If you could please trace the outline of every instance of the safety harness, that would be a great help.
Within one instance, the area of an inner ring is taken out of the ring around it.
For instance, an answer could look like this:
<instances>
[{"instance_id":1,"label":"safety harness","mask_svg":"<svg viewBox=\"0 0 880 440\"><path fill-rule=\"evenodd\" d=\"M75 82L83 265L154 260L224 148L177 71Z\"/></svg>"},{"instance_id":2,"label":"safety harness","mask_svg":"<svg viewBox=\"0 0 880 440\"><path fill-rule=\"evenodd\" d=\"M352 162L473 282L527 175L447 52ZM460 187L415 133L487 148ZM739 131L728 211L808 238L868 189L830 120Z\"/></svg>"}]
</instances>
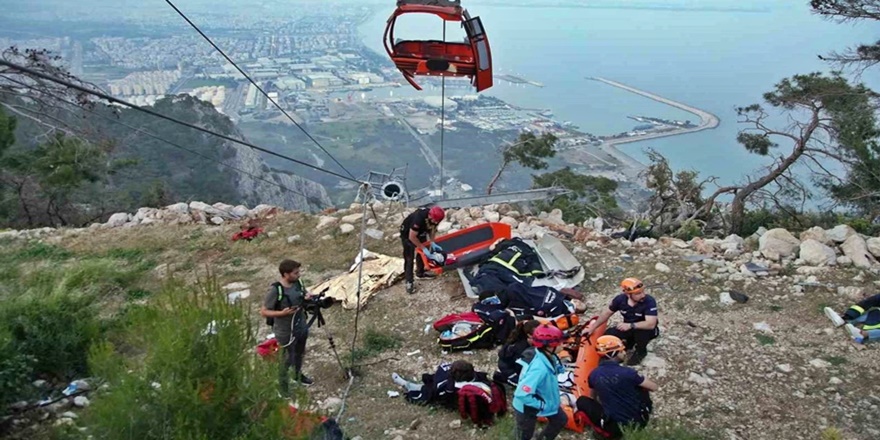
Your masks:
<instances>
[{"instance_id":1,"label":"safety harness","mask_svg":"<svg viewBox=\"0 0 880 440\"><path fill-rule=\"evenodd\" d=\"M851 316L857 317L867 313L875 312L880 313L880 307L871 307L866 310L862 307L858 305L851 306L846 314L850 315L849 311L853 311L857 313ZM865 324L862 326L862 330L867 331L880 329L880 322L870 324Z\"/></svg>"},{"instance_id":2,"label":"safety harness","mask_svg":"<svg viewBox=\"0 0 880 440\"><path fill-rule=\"evenodd\" d=\"M523 271L516 267L516 263L523 255L523 251L515 245L513 245L501 251L488 260L489 262L493 262L502 266L514 273L520 276L529 277L544 273L540 269L528 271L526 267L522 268Z\"/></svg>"}]
</instances>

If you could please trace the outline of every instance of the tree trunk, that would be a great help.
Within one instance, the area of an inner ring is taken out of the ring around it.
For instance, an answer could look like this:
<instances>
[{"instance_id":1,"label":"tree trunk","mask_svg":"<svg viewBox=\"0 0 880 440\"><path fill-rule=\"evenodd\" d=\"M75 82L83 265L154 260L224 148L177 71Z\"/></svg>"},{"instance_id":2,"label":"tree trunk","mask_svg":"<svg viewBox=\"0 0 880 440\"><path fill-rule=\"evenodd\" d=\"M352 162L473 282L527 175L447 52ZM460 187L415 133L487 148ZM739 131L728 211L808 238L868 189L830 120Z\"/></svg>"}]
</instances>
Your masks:
<instances>
[{"instance_id":1,"label":"tree trunk","mask_svg":"<svg viewBox=\"0 0 880 440\"><path fill-rule=\"evenodd\" d=\"M745 207L746 198L754 192L754 191L747 193L743 189L742 191L737 192L731 204L731 215L730 232L733 234L741 235L742 229L744 225Z\"/></svg>"},{"instance_id":2,"label":"tree trunk","mask_svg":"<svg viewBox=\"0 0 880 440\"><path fill-rule=\"evenodd\" d=\"M502 173L505 169L509 162L503 161L501 165L496 173L491 180L487 187L487 195L491 195L495 184L496 184Z\"/></svg>"}]
</instances>

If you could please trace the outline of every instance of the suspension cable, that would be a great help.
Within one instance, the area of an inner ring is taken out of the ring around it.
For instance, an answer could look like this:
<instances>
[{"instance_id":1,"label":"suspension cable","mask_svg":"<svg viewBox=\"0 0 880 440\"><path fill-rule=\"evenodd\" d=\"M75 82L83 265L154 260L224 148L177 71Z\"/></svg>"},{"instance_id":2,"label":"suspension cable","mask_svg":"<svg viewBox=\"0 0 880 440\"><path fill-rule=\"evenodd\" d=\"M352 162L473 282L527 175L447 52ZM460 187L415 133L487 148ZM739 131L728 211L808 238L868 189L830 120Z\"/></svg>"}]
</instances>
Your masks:
<instances>
[{"instance_id":1,"label":"suspension cable","mask_svg":"<svg viewBox=\"0 0 880 440\"><path fill-rule=\"evenodd\" d=\"M440 141L440 179L439 186L441 199L445 199L444 184L444 146L445 124L445 76L441 76L441 118ZM446 22L444 19L443 24L443 42L446 43Z\"/></svg>"},{"instance_id":2,"label":"suspension cable","mask_svg":"<svg viewBox=\"0 0 880 440\"><path fill-rule=\"evenodd\" d=\"M136 127L121 121L80 106L73 102L50 93L45 93L57 100L79 108L84 111L108 121L125 127L133 131L153 139L167 144L200 157L216 164L229 168L253 179L261 181L277 187L281 189L304 197L307 201L315 204L320 208L330 207L321 200L273 181L258 176L229 164L188 148L182 146L174 142L153 134L141 128ZM31 113L40 114L35 110L25 107L18 107ZM72 112L69 108L64 110Z\"/></svg>"},{"instance_id":3,"label":"suspension cable","mask_svg":"<svg viewBox=\"0 0 880 440\"><path fill-rule=\"evenodd\" d=\"M117 104L184 126L215 136L228 141L240 144L265 153L272 155L345 180L357 183L362 183L356 179L338 173L267 149L248 142L231 137L157 112L82 86L23 66L0 59L0 66L5 66L29 75L49 81Z\"/></svg>"},{"instance_id":4,"label":"suspension cable","mask_svg":"<svg viewBox=\"0 0 880 440\"><path fill-rule=\"evenodd\" d=\"M169 0L165 2L170 5L179 15L230 63L262 94L283 114L295 125L313 142L325 153L353 180L355 180L354 175L347 169L332 155L310 134L297 122L273 99L245 72L218 46L194 23L179 9Z\"/></svg>"}]
</instances>

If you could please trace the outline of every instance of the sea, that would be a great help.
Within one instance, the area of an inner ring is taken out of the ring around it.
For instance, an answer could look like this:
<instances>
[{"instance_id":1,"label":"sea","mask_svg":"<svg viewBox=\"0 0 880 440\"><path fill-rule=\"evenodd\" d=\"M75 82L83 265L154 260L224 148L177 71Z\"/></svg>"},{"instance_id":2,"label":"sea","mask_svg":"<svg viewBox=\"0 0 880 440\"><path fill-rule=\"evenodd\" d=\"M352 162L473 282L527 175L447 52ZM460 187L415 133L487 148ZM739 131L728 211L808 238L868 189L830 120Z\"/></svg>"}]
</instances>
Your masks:
<instances>
[{"instance_id":1,"label":"sea","mask_svg":"<svg viewBox=\"0 0 880 440\"><path fill-rule=\"evenodd\" d=\"M551 109L557 121L570 121L584 131L599 135L628 131L639 124L626 116L637 115L695 121L694 115L586 78L594 76L607 78L714 113L722 122L716 129L618 146L641 163L647 163L645 150L650 147L665 155L674 169L698 170L701 176L715 176L721 184L740 182L749 174L768 164L770 159L749 154L736 140L737 133L748 127L738 121L736 108L762 102L762 95L784 78L797 74L832 71L833 67L817 57L880 38L880 23L837 23L811 13L807 0L713 0L697 1L673 0L654 7L636 2L587 2L575 7L488 5L462 0L472 16L480 16L490 42L495 74L512 74L543 83L544 87L513 85L496 79L494 87L482 92L522 107ZM398 20L395 31L397 38L442 39L443 23L438 17L411 13ZM360 29L366 45L384 55L382 40L387 18L395 7L391 4L364 22ZM393 89L394 96L440 96L439 88L418 92L408 86ZM880 66L859 76L868 85L880 91ZM463 29L453 23L446 26L447 41L464 37ZM789 122L781 115L772 121L782 128ZM375 89L371 94L387 97L390 89ZM446 89L447 95L473 92Z\"/></svg>"}]
</instances>

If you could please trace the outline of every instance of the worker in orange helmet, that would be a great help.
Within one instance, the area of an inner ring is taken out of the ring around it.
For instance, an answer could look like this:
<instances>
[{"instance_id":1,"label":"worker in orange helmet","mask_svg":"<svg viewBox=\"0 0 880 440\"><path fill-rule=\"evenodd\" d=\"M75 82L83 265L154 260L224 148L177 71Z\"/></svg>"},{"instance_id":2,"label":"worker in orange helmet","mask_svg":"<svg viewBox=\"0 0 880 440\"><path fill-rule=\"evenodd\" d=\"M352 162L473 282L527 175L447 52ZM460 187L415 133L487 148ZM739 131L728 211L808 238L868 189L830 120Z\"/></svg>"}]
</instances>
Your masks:
<instances>
[{"instance_id":1,"label":"worker in orange helmet","mask_svg":"<svg viewBox=\"0 0 880 440\"><path fill-rule=\"evenodd\" d=\"M577 410L574 417L587 423L599 437L607 439L618 439L622 437L622 428L628 427L639 429L646 426L653 410L653 403L649 393L658 389L658 385L633 369L619 364L624 358L625 346L619 337L604 334L596 340L596 351L601 357L599 364L588 376L588 383L592 395L579 397L576 403Z\"/></svg>"},{"instance_id":2,"label":"worker in orange helmet","mask_svg":"<svg viewBox=\"0 0 880 440\"><path fill-rule=\"evenodd\" d=\"M415 275L421 278L432 278L434 274L426 271L423 260L416 255L416 250L421 249L427 258L439 262L441 247L434 242L435 237L439 223L445 218L445 211L437 205L429 207L419 207L404 219L400 226L400 236L403 248L404 271L407 293L414 294L413 275L413 264L415 259L416 269ZM427 241L429 245L424 245Z\"/></svg>"},{"instance_id":3,"label":"worker in orange helmet","mask_svg":"<svg viewBox=\"0 0 880 440\"><path fill-rule=\"evenodd\" d=\"M622 292L613 299L607 309L602 311L597 319L584 329L584 334L590 334L619 310L624 322L608 329L603 334L616 336L622 340L630 352L626 362L627 365L638 365L647 354L647 344L659 335L657 302L653 297L645 293L644 284L637 278L626 278L621 283Z\"/></svg>"}]
</instances>

